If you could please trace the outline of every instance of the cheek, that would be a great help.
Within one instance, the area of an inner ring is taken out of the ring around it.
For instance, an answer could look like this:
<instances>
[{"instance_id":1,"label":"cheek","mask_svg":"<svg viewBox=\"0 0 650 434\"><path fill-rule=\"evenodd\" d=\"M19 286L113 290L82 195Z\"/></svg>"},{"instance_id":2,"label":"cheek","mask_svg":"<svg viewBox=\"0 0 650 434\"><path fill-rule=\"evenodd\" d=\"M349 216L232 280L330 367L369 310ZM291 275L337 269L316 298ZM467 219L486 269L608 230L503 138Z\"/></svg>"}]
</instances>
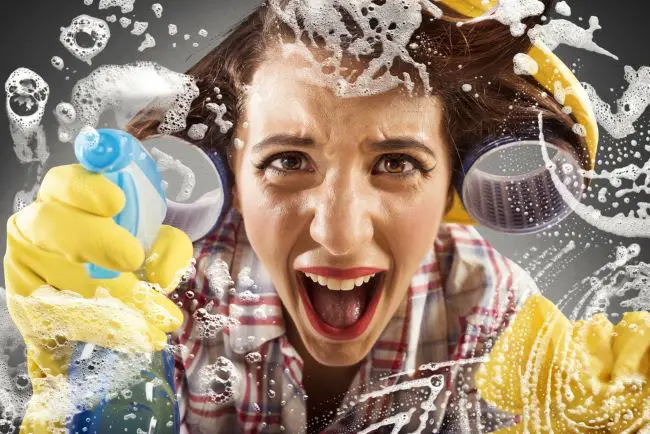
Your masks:
<instances>
[{"instance_id":1,"label":"cheek","mask_svg":"<svg viewBox=\"0 0 650 434\"><path fill-rule=\"evenodd\" d=\"M432 246L438 231L439 226L443 216L447 198L446 185L444 187L428 189L416 197L412 196L406 201L393 201L385 206L392 208L392 215L388 217L385 233L391 246L392 254L399 268L408 274L414 272L422 258Z\"/></svg>"}]
</instances>

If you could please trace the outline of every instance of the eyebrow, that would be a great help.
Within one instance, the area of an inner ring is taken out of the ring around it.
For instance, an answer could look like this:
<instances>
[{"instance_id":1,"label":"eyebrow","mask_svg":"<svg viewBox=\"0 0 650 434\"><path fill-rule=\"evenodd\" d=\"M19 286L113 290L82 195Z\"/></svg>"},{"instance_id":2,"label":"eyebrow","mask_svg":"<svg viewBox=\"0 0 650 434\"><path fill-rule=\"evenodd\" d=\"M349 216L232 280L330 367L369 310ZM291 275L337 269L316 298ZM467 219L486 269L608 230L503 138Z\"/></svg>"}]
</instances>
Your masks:
<instances>
[{"instance_id":1,"label":"eyebrow","mask_svg":"<svg viewBox=\"0 0 650 434\"><path fill-rule=\"evenodd\" d=\"M252 147L252 153L258 153L271 146L278 145L292 147L314 147L316 142L312 139L307 137L302 137L289 134L277 134L269 136L256 144ZM371 148L378 151L394 151L412 148L415 148L429 154L432 158L436 158L434 151L420 141L409 138L393 138L375 142L370 144Z\"/></svg>"}]
</instances>

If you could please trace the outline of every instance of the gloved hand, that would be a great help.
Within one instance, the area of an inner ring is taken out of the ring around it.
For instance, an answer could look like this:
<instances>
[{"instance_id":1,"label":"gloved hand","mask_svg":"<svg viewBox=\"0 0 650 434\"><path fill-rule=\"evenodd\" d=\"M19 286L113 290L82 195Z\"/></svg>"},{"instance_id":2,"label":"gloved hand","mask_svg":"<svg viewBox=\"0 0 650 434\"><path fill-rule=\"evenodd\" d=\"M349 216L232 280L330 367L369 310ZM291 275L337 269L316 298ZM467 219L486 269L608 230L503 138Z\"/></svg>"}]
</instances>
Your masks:
<instances>
[{"instance_id":1,"label":"gloved hand","mask_svg":"<svg viewBox=\"0 0 650 434\"><path fill-rule=\"evenodd\" d=\"M510 326L497 341L489 356L489 361L480 367L475 379L482 397L499 409L523 416L520 423L498 433L650 433L650 312L627 312L617 325L613 326L603 314L599 314L586 321L571 322L548 300L540 295L534 295L524 305Z\"/></svg>"},{"instance_id":2,"label":"gloved hand","mask_svg":"<svg viewBox=\"0 0 650 434\"><path fill-rule=\"evenodd\" d=\"M53 168L46 174L35 202L10 217L7 226L7 250L4 261L8 309L26 342L28 371L34 392L21 432L51 432L53 422L41 420L49 405L56 405L57 381L65 378L74 341L87 342L119 351L141 353L161 350L167 343L166 333L175 330L183 323L182 311L164 295L174 290L193 254L192 243L184 233L172 227L163 225L148 257L139 241L111 219L124 207L125 197L122 190L102 175L91 173L76 164ZM122 272L117 279L91 279L82 265L87 262Z\"/></svg>"}]
</instances>

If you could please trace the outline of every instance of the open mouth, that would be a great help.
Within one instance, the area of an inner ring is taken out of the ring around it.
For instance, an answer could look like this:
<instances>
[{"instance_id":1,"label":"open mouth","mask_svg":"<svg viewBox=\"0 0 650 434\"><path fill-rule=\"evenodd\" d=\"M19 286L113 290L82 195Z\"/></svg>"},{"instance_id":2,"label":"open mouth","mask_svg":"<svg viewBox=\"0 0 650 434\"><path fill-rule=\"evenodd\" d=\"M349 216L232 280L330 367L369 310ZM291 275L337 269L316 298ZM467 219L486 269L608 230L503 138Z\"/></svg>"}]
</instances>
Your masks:
<instances>
[{"instance_id":1,"label":"open mouth","mask_svg":"<svg viewBox=\"0 0 650 434\"><path fill-rule=\"evenodd\" d=\"M381 296L386 272L384 271L355 279L339 280L329 279L313 274L298 271L296 275L301 298L310 322L314 329L326 337L336 340L349 340L357 337L364 333L373 317Z\"/></svg>"}]
</instances>

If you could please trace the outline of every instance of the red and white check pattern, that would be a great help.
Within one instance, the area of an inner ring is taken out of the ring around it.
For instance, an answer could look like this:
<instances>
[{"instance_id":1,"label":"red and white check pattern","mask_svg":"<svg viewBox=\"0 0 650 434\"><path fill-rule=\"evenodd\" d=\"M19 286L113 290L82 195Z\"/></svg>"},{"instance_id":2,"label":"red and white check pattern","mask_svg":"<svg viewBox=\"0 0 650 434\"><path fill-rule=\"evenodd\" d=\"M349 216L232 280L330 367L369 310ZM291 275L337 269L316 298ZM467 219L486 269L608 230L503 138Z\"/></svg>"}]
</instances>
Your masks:
<instances>
[{"instance_id":1,"label":"red and white check pattern","mask_svg":"<svg viewBox=\"0 0 650 434\"><path fill-rule=\"evenodd\" d=\"M325 431L329 433L357 433L395 414L414 409L406 432L486 432L516 422L516 416L500 413L478 398L473 382L473 372L478 363L443 364L439 369L417 369L424 364L476 358L486 354L494 340L528 296L537 290L533 281L520 267L497 252L470 226L448 224L441 227L437 238L412 279L406 298L362 364L339 409L339 416ZM305 395L301 384L303 361L285 335L280 301L266 272L247 241L241 215L233 208L216 231L195 245L196 277L170 296L174 301L183 303L185 323L175 337L175 343L187 347L176 354L176 385L181 407L182 433L307 433ZM373 391L400 389L397 385L439 373L444 377L443 389L435 398L435 408L429 410L421 431L417 430L422 410L420 404L432 391L425 387L408 387L365 400L360 398ZM369 432L391 432L393 425L387 425ZM211 329L206 325L210 322L217 325Z\"/></svg>"}]
</instances>

